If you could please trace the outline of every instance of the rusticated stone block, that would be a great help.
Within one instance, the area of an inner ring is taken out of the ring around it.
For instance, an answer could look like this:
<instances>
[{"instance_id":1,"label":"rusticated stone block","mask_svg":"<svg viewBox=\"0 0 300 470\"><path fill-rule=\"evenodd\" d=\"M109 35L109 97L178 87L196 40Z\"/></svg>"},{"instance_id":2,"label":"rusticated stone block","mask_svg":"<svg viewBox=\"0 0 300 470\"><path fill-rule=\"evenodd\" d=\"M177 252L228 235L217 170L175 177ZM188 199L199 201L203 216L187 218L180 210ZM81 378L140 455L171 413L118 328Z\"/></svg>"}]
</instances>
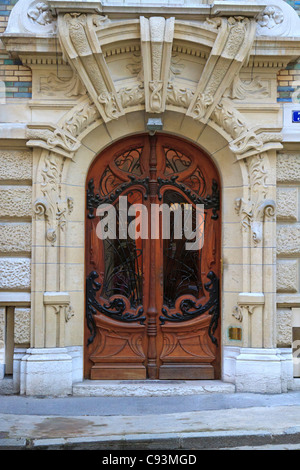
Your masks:
<instances>
[{"instance_id":1,"label":"rusticated stone block","mask_svg":"<svg viewBox=\"0 0 300 470\"><path fill-rule=\"evenodd\" d=\"M291 220L298 221L298 188L277 188L277 220Z\"/></svg>"},{"instance_id":2,"label":"rusticated stone block","mask_svg":"<svg viewBox=\"0 0 300 470\"><path fill-rule=\"evenodd\" d=\"M277 347L291 347L292 341L292 310L287 308L288 309L278 309L277 312Z\"/></svg>"},{"instance_id":3,"label":"rusticated stone block","mask_svg":"<svg viewBox=\"0 0 300 470\"><path fill-rule=\"evenodd\" d=\"M32 188L28 186L4 186L0 188L0 216L5 217L28 217L32 216Z\"/></svg>"},{"instance_id":4,"label":"rusticated stone block","mask_svg":"<svg viewBox=\"0 0 300 470\"><path fill-rule=\"evenodd\" d=\"M19 345L24 344L30 343L30 309L26 308L16 308L14 316L14 343Z\"/></svg>"},{"instance_id":5,"label":"rusticated stone block","mask_svg":"<svg viewBox=\"0 0 300 470\"><path fill-rule=\"evenodd\" d=\"M30 180L32 179L32 154L30 151L22 150L10 150L0 150L0 180L15 180L19 181Z\"/></svg>"},{"instance_id":6,"label":"rusticated stone block","mask_svg":"<svg viewBox=\"0 0 300 470\"><path fill-rule=\"evenodd\" d=\"M30 259L14 258L0 258L0 289L7 290L25 290L30 288L31 280L31 263Z\"/></svg>"},{"instance_id":7,"label":"rusticated stone block","mask_svg":"<svg viewBox=\"0 0 300 470\"><path fill-rule=\"evenodd\" d=\"M294 292L298 292L298 260L283 260L285 261L279 260L281 261L277 261L277 292L288 292L292 293Z\"/></svg>"},{"instance_id":8,"label":"rusticated stone block","mask_svg":"<svg viewBox=\"0 0 300 470\"><path fill-rule=\"evenodd\" d=\"M291 225L279 225L277 228L277 254L280 255L291 256L300 255L300 224L295 224Z\"/></svg>"},{"instance_id":9,"label":"rusticated stone block","mask_svg":"<svg viewBox=\"0 0 300 470\"><path fill-rule=\"evenodd\" d=\"M12 253L31 252L31 241L32 237L31 232L32 228L30 223L2 223L0 226L0 252L5 253Z\"/></svg>"},{"instance_id":10,"label":"rusticated stone block","mask_svg":"<svg viewBox=\"0 0 300 470\"><path fill-rule=\"evenodd\" d=\"M286 183L287 182L292 183L296 183L300 182L300 154L288 154L280 153L277 157L277 181Z\"/></svg>"}]
</instances>

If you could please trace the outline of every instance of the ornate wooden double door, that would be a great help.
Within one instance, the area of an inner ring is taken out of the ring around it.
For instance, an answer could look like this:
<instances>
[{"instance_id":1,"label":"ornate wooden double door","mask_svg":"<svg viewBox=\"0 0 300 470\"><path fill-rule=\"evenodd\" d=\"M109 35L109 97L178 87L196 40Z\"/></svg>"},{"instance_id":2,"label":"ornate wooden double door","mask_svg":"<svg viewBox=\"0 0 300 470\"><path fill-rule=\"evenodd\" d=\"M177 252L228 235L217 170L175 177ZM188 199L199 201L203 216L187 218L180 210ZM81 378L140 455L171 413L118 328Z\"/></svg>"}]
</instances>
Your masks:
<instances>
[{"instance_id":1,"label":"ornate wooden double door","mask_svg":"<svg viewBox=\"0 0 300 470\"><path fill-rule=\"evenodd\" d=\"M86 237L86 312L85 335L85 377L92 379L209 379L220 378L220 190L218 173L211 160L200 149L185 141L169 135L158 134L154 136L139 135L122 140L102 152L95 160L90 168L87 180ZM190 241L200 235L194 246ZM99 216L99 207L106 209ZM197 210L202 207L203 213Z\"/></svg>"}]
</instances>

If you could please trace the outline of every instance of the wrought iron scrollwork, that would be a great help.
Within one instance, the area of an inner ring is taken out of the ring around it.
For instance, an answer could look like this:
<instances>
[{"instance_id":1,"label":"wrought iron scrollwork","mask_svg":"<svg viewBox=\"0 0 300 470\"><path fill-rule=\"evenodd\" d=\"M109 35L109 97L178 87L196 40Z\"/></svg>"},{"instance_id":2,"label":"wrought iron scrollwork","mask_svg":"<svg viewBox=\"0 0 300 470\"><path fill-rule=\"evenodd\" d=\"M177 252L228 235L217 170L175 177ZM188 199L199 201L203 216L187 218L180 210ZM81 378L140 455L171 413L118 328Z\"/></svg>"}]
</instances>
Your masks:
<instances>
[{"instance_id":1,"label":"wrought iron scrollwork","mask_svg":"<svg viewBox=\"0 0 300 470\"><path fill-rule=\"evenodd\" d=\"M175 149L164 147L164 150L166 162L166 168L165 172L167 175L179 173L189 168L192 162L191 158L183 154Z\"/></svg>"},{"instance_id":2,"label":"wrought iron scrollwork","mask_svg":"<svg viewBox=\"0 0 300 470\"><path fill-rule=\"evenodd\" d=\"M149 191L149 176L143 179L139 179L132 175L128 175L130 181L122 183L116 190L107 195L103 197L99 193L95 194L95 187L93 178L89 181L87 191L87 202L88 218L92 219L92 218L96 217L94 213L96 208L101 204L107 203L112 203L125 191L135 185L143 186L146 190L144 195L144 199L147 199Z\"/></svg>"},{"instance_id":3,"label":"wrought iron scrollwork","mask_svg":"<svg viewBox=\"0 0 300 470\"><path fill-rule=\"evenodd\" d=\"M219 280L213 271L211 271L206 275L210 282L204 284L204 288L209 294L209 299L207 303L203 305L196 305L196 302L190 299L181 300L180 307L181 312L169 313L166 308L162 308L163 315L159 317L162 325L167 321L174 322L182 322L190 320L200 316L208 311L209 315L212 316L209 327L208 332L210 338L215 345L218 345L217 339L215 338L214 334L217 328L220 314L219 295Z\"/></svg>"},{"instance_id":4,"label":"wrought iron scrollwork","mask_svg":"<svg viewBox=\"0 0 300 470\"><path fill-rule=\"evenodd\" d=\"M96 280L99 276L96 271L92 271L86 279L86 317L87 325L91 334L86 344L90 345L93 341L96 335L96 325L93 317L99 312L113 319L125 322L135 322L137 321L143 324L147 317L143 316L144 311L142 306L137 309L136 313L126 312L126 305L124 300L120 298L115 298L108 303L100 304L96 298L96 294L101 288L101 283L97 282Z\"/></svg>"},{"instance_id":5,"label":"wrought iron scrollwork","mask_svg":"<svg viewBox=\"0 0 300 470\"><path fill-rule=\"evenodd\" d=\"M220 207L220 201L218 184L216 180L212 179L212 193L205 197L199 196L185 185L184 183L179 183L176 181L179 176L174 174L170 179L157 178L158 182L158 196L160 201L162 199L162 195L160 191L163 186L170 185L179 189L195 204L203 204L205 209L212 209L213 214L211 219L215 220L218 219L218 211Z\"/></svg>"}]
</instances>

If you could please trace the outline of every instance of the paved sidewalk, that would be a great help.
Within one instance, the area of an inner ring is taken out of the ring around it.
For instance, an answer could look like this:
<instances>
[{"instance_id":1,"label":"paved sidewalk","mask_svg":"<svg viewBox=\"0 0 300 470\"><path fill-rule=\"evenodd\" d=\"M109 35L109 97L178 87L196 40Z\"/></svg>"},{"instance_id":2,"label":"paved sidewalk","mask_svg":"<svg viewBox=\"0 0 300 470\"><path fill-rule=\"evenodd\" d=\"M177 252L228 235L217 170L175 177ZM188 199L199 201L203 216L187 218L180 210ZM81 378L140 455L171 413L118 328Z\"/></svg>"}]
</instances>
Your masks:
<instances>
[{"instance_id":1,"label":"paved sidewalk","mask_svg":"<svg viewBox=\"0 0 300 470\"><path fill-rule=\"evenodd\" d=\"M15 396L0 396L0 449L60 449L145 450L154 449L158 450L243 448L280 449L300 449L300 391L277 395L267 395L232 393L223 394L215 393L205 395L158 397L86 397L46 398Z\"/></svg>"}]
</instances>

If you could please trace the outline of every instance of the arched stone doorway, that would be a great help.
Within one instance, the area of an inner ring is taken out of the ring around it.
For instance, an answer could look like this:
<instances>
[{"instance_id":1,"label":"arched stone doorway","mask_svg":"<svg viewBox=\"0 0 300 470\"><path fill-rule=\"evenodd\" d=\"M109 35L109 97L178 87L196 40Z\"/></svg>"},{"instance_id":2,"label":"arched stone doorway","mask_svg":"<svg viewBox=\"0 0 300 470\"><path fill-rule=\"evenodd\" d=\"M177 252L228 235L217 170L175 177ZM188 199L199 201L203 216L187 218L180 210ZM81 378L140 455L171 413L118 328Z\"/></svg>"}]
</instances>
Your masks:
<instances>
[{"instance_id":1,"label":"arched stone doorway","mask_svg":"<svg viewBox=\"0 0 300 470\"><path fill-rule=\"evenodd\" d=\"M85 377L93 379L220 379L220 326L221 226L220 193L220 181L217 169L211 159L196 146L180 138L165 134L150 135L141 134L118 141L101 152L92 163L87 176L86 245ZM100 216L97 209L102 204L111 204L114 212L111 227L107 222L106 229L115 231L112 235L99 237ZM126 230L121 226L125 212ZM191 230L198 235L191 238ZM187 235L189 220L191 224ZM197 243L189 242L193 238Z\"/></svg>"}]
</instances>

